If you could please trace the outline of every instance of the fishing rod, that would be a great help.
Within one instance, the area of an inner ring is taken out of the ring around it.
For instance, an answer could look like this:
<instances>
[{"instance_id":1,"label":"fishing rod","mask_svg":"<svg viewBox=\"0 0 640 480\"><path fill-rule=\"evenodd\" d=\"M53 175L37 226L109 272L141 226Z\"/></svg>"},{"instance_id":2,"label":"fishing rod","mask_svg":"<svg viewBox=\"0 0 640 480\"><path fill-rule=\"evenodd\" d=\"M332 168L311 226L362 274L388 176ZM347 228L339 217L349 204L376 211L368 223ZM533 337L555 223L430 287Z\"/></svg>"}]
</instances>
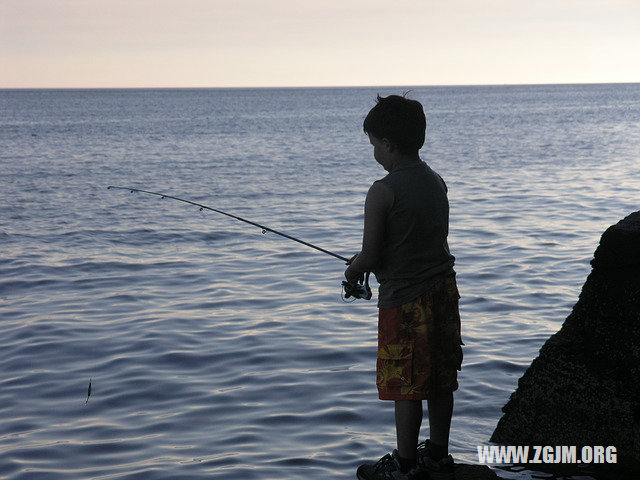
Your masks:
<instances>
[{"instance_id":1,"label":"fishing rod","mask_svg":"<svg viewBox=\"0 0 640 480\"><path fill-rule=\"evenodd\" d=\"M106 188L111 189L127 190L132 193L137 192L161 197L161 199L167 198L193 205L199 207L201 211L205 209L219 213L262 229L262 233L271 232L327 254L343 261L348 265L351 261L344 257L312 244L271 228L229 213L195 202L166 194L139 189L129 187L115 186L111 185ZM367 271L364 284L357 283L353 284L343 281L342 283L345 298L364 298L368 300L371 298L371 290L369 286L369 273Z\"/></svg>"}]
</instances>

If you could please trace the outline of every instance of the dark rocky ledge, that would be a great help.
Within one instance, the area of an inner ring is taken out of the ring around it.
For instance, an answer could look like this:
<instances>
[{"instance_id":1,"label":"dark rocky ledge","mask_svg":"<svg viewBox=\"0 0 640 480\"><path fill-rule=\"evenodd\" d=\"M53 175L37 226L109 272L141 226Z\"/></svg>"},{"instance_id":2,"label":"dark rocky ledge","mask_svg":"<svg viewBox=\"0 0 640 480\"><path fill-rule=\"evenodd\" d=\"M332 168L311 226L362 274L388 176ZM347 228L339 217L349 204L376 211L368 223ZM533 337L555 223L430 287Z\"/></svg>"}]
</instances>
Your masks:
<instances>
[{"instance_id":1,"label":"dark rocky ledge","mask_svg":"<svg viewBox=\"0 0 640 480\"><path fill-rule=\"evenodd\" d=\"M500 479L489 466L465 464L455 464L455 480L500 480Z\"/></svg>"},{"instance_id":2,"label":"dark rocky ledge","mask_svg":"<svg viewBox=\"0 0 640 480\"><path fill-rule=\"evenodd\" d=\"M617 465L589 466L597 478L640 478L640 211L630 215L605 231L591 263L593 268L584 285L577 303L559 331L549 338L519 382L517 389L503 408L504 414L491 438L493 442L510 445L550 445L603 446L614 445L617 449Z\"/></svg>"}]
</instances>

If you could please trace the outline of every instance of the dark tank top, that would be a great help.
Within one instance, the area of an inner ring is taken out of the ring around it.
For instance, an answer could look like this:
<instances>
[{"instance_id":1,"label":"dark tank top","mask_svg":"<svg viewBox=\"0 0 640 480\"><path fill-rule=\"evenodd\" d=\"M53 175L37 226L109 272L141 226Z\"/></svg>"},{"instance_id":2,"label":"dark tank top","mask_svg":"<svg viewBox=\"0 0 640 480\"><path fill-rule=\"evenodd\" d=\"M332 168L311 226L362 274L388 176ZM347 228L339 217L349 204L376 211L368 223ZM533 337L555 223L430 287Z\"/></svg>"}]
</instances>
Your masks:
<instances>
[{"instance_id":1,"label":"dark tank top","mask_svg":"<svg viewBox=\"0 0 640 480\"><path fill-rule=\"evenodd\" d=\"M419 163L398 168L379 181L383 183L391 189L394 195L393 205L388 213L380 263L373 271L379 283L378 308L387 308L399 306L415 299L427 290L438 280L444 276L455 273L453 267L455 258L449 251L447 240L449 215L449 205L447 197L447 188L442 178L425 163Z\"/></svg>"}]
</instances>

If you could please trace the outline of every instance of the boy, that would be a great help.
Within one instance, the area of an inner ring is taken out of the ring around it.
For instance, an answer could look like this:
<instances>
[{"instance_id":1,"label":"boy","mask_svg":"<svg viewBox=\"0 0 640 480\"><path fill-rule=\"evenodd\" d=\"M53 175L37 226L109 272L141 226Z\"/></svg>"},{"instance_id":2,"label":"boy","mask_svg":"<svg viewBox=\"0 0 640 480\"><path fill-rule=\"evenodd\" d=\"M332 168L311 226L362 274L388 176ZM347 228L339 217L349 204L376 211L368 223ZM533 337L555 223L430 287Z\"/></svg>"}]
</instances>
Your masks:
<instances>
[{"instance_id":1,"label":"boy","mask_svg":"<svg viewBox=\"0 0 640 480\"><path fill-rule=\"evenodd\" d=\"M361 465L356 472L359 480L409 480L423 477L425 472L434 480L454 479L453 459L448 453L448 441L453 405L453 392L458 388L457 371L461 368L462 356L458 302L459 296L455 280L454 257L450 254L447 241L449 209L446 186L442 178L420 159L418 152L424 143L426 126L424 111L420 102L393 95L385 98L377 97L377 103L365 118L363 128L374 148L374 158L389 174L372 184L366 196L362 249L350 262L344 274L349 283L361 282L365 272L373 271L380 285L378 300L379 313L378 320L377 388L380 400L394 400L397 438L397 450L381 458L377 463ZM417 444L422 418L422 402L427 399L431 438Z\"/></svg>"}]
</instances>

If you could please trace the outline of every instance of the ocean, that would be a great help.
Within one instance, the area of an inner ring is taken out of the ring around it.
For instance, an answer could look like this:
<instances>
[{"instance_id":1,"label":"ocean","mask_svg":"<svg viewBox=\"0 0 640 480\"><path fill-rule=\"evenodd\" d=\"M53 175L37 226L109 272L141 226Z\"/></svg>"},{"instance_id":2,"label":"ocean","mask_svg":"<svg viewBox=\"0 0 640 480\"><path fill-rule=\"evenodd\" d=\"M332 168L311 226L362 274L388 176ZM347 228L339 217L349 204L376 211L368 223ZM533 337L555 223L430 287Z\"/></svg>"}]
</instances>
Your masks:
<instances>
[{"instance_id":1,"label":"ocean","mask_svg":"<svg viewBox=\"0 0 640 480\"><path fill-rule=\"evenodd\" d=\"M455 257L460 291L464 361L455 398L450 449L456 461L477 463L477 446L487 444L510 394L546 339L559 329L578 297L601 233L609 226L640 207L640 84L579 85L248 89L1 90L0 99L0 478L8 480L77 480L352 479L361 461L377 459L395 447L393 403L378 400L375 384L376 300L345 303L341 297L343 261L225 216L176 201L106 187L116 185L160 192L208 205L286 233L346 257L360 250L364 197L371 183L386 174L375 161L361 122L379 94L407 94L425 105L428 137L420 156L447 181L451 211L449 244ZM534 479L533 470L496 471L503 478ZM429 434L425 418L421 438Z\"/></svg>"}]
</instances>

